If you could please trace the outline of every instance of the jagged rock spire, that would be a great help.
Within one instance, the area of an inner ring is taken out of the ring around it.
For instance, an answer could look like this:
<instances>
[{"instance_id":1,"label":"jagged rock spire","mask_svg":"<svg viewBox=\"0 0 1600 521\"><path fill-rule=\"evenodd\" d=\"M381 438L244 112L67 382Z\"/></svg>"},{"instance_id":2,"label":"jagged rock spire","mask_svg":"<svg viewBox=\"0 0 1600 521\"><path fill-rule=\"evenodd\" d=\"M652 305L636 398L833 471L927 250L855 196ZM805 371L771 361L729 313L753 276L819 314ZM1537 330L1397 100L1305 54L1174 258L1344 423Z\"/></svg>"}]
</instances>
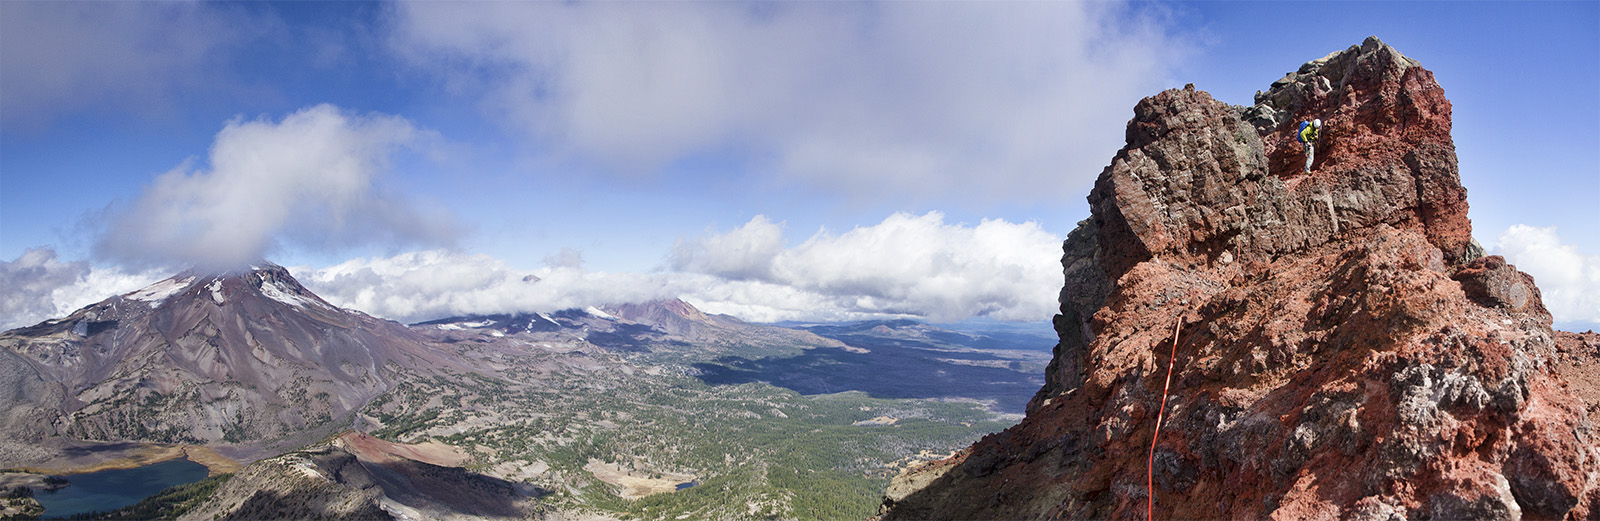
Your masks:
<instances>
[{"instance_id":1,"label":"jagged rock spire","mask_svg":"<svg viewBox=\"0 0 1600 521\"><path fill-rule=\"evenodd\" d=\"M1055 320L1060 339L1046 382L1020 424L900 480L927 487L897 487L885 504L885 518L1143 519L1150 496L1161 519L1249 519L1280 518L1585 519L1600 514L1600 435L1584 405L1545 369L1555 352L1550 321L1531 278L1473 246L1450 133L1450 105L1429 70L1373 37L1360 44L1307 63L1259 95L1255 107L1232 107L1191 86L1159 93L1137 104L1122 147L1088 196L1093 214L1064 243L1062 313ZM1324 120L1318 162L1308 175L1292 132L1300 120ZM1174 370L1164 427L1154 436L1166 368ZM1177 356L1167 356L1177 326Z\"/></svg>"}]
</instances>

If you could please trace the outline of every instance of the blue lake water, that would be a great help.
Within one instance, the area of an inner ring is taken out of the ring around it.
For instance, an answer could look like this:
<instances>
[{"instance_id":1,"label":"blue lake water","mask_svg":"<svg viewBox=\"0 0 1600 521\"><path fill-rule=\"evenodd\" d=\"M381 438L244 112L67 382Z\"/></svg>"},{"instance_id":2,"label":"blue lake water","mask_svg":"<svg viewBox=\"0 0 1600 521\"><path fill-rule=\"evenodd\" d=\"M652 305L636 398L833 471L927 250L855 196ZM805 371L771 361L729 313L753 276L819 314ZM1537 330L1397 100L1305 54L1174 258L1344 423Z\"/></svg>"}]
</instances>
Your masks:
<instances>
[{"instance_id":1,"label":"blue lake water","mask_svg":"<svg viewBox=\"0 0 1600 521\"><path fill-rule=\"evenodd\" d=\"M45 509L42 518L64 517L87 512L111 510L133 504L168 487L199 481L207 476L207 467L186 459L177 459L131 469L119 469L64 476L72 484L56 491L39 491L34 496Z\"/></svg>"}]
</instances>

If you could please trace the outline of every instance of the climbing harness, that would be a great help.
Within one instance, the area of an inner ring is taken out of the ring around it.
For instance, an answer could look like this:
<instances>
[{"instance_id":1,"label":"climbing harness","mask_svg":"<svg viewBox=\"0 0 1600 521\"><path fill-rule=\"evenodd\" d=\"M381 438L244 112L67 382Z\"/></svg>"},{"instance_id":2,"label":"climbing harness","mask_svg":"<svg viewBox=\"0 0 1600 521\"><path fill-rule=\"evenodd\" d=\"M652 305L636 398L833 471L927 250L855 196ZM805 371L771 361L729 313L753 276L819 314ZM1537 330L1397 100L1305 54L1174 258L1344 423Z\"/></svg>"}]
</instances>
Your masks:
<instances>
[{"instance_id":1,"label":"climbing harness","mask_svg":"<svg viewBox=\"0 0 1600 521\"><path fill-rule=\"evenodd\" d=\"M1175 324L1168 369L1163 387L1162 398L1151 444L1147 466L1147 521L1153 521L1153 465L1154 453L1164 414L1164 409L1168 394L1173 367L1176 361L1175 354L1180 329L1184 321L1181 315Z\"/></svg>"}]
</instances>

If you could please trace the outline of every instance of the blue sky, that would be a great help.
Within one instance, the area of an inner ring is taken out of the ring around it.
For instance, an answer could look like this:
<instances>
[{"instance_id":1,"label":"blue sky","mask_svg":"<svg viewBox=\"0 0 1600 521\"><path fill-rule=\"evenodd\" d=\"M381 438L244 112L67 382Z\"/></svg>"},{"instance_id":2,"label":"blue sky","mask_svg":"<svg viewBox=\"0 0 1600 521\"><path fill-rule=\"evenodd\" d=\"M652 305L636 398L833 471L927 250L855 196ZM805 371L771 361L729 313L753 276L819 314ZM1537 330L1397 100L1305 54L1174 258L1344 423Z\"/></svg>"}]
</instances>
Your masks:
<instances>
[{"instance_id":1,"label":"blue sky","mask_svg":"<svg viewBox=\"0 0 1600 521\"><path fill-rule=\"evenodd\" d=\"M1454 106L1454 135L1477 240L1536 276L1561 325L1576 329L1600 324L1600 2L752 3L368 3L364 2L126 3L6 1L0 5L0 250L11 288L0 304L8 326L37 320L151 281L183 265L261 256L290 267L314 289L335 302L405 321L452 313L601 303L608 300L682 296L708 309L763 321L905 315L934 319L1047 320L1059 285L1059 241L1088 211L1083 196L1121 143L1123 126L1139 98L1188 83L1238 105L1301 63L1377 36L1434 72Z\"/></svg>"}]
</instances>

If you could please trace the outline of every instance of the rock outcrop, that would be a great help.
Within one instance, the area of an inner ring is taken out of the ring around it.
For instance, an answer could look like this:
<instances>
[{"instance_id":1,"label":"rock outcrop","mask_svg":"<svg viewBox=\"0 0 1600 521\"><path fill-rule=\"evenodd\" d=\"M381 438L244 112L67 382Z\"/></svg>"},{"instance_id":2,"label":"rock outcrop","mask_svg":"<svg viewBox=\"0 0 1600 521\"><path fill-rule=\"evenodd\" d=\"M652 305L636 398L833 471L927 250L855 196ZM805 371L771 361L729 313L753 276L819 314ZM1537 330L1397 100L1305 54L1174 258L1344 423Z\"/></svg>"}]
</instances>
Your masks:
<instances>
[{"instance_id":1,"label":"rock outcrop","mask_svg":"<svg viewBox=\"0 0 1600 521\"><path fill-rule=\"evenodd\" d=\"M1561 351L1533 279L1473 244L1450 131L1450 105L1430 72L1374 37L1307 64L1257 95L1254 107L1229 106L1190 86L1163 92L1139 102L1122 148L1088 195L1093 215L1068 236L1062 261L1067 279L1055 324L1061 339L1046 380L1020 424L902 479L928 485L885 500L885 519L1144 519L1148 499L1159 519L1592 519L1600 516L1600 436L1583 399L1568 391L1553 362ZM1303 152L1292 136L1298 121L1322 118L1325 130L1313 171L1303 175ZM1159 436L1154 436L1168 367L1173 374Z\"/></svg>"},{"instance_id":2,"label":"rock outcrop","mask_svg":"<svg viewBox=\"0 0 1600 521\"><path fill-rule=\"evenodd\" d=\"M22 357L8 350L0 349L0 412L0 433L5 433L0 439L0 461L37 461L50 457L50 452L40 447L42 441L59 433L56 425L62 414L59 406L65 398L65 391L62 386L43 374Z\"/></svg>"},{"instance_id":3,"label":"rock outcrop","mask_svg":"<svg viewBox=\"0 0 1600 521\"><path fill-rule=\"evenodd\" d=\"M1600 418L1600 333L1589 331L1582 333L1555 331L1557 358L1553 361L1559 382L1587 405L1588 414L1592 421L1596 418Z\"/></svg>"},{"instance_id":4,"label":"rock outcrop","mask_svg":"<svg viewBox=\"0 0 1600 521\"><path fill-rule=\"evenodd\" d=\"M356 431L348 431L325 443L251 464L234 475L211 496L178 519L191 520L240 519L347 519L351 520L406 519L531 519L540 512L536 499L548 492L530 485L510 482L459 468L460 458L449 457L442 459L414 446L385 442Z\"/></svg>"}]
</instances>

